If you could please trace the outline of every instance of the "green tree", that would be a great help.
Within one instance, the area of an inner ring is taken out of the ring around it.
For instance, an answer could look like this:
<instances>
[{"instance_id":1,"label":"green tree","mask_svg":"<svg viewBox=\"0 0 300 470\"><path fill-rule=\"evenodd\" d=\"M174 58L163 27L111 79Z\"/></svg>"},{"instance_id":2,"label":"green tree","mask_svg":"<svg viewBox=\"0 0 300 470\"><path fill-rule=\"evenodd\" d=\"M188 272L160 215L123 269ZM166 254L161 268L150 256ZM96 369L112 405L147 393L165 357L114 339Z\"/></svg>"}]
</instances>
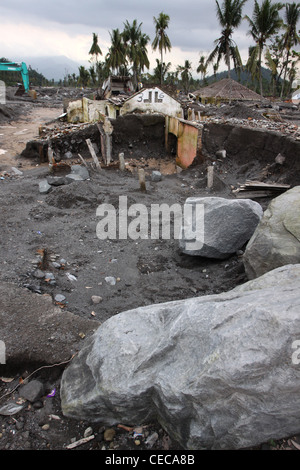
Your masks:
<instances>
[{"instance_id":1,"label":"green tree","mask_svg":"<svg viewBox=\"0 0 300 470\"><path fill-rule=\"evenodd\" d=\"M197 73L200 73L202 82L202 84L204 83L206 74L207 74L207 69L208 65L204 55L201 55L200 59L199 60L199 64L197 69Z\"/></svg>"},{"instance_id":2,"label":"green tree","mask_svg":"<svg viewBox=\"0 0 300 470\"><path fill-rule=\"evenodd\" d=\"M300 38L297 29L297 24L299 20L300 16L300 3L285 4L285 13L284 18L285 22L283 26L285 32L283 36L283 47L286 53L284 63L284 74L282 86L281 91L281 97L283 96L286 77L288 73L289 65L289 61L292 47L296 46L300 42Z\"/></svg>"},{"instance_id":3,"label":"green tree","mask_svg":"<svg viewBox=\"0 0 300 470\"><path fill-rule=\"evenodd\" d=\"M106 62L108 67L114 72L119 73L122 66L127 65L126 52L125 43L124 45L123 36L119 29L114 29L109 33L111 38L111 45L108 52L106 56Z\"/></svg>"},{"instance_id":4,"label":"green tree","mask_svg":"<svg viewBox=\"0 0 300 470\"><path fill-rule=\"evenodd\" d=\"M254 39L256 45L252 50L253 57L249 60L254 64L257 60L257 64L259 71L259 77L260 93L263 97L262 76L261 66L262 62L262 54L267 42L272 36L276 34L282 25L282 21L279 15L279 11L284 6L278 2L272 4L270 0L263 0L261 7L256 0L255 1L252 19L247 15L244 17L248 20L250 27L248 34Z\"/></svg>"},{"instance_id":5,"label":"green tree","mask_svg":"<svg viewBox=\"0 0 300 470\"><path fill-rule=\"evenodd\" d=\"M79 69L79 83L84 87L86 87L88 85L90 77L89 71L83 66L80 66Z\"/></svg>"},{"instance_id":6,"label":"green tree","mask_svg":"<svg viewBox=\"0 0 300 470\"><path fill-rule=\"evenodd\" d=\"M92 45L90 49L89 53L92 57L92 59L95 57L96 64L98 61L98 55L102 55L102 52L98 44L98 35L95 33L93 33L93 38Z\"/></svg>"},{"instance_id":7,"label":"green tree","mask_svg":"<svg viewBox=\"0 0 300 470\"><path fill-rule=\"evenodd\" d=\"M163 51L170 51L172 46L169 38L167 34L166 35L166 30L169 26L170 16L161 12L157 18L153 18L155 26L155 31L156 35L152 43L152 47L155 51L157 49L160 51L161 57L160 63L163 64ZM160 83L163 84L163 67L161 67L161 76Z\"/></svg>"},{"instance_id":8,"label":"green tree","mask_svg":"<svg viewBox=\"0 0 300 470\"><path fill-rule=\"evenodd\" d=\"M189 91L189 86L192 75L191 72L192 68L192 64L187 60L185 60L184 66L178 66L178 71L181 75L182 84L185 92L187 94Z\"/></svg>"},{"instance_id":9,"label":"green tree","mask_svg":"<svg viewBox=\"0 0 300 470\"><path fill-rule=\"evenodd\" d=\"M123 39L125 47L126 55L132 67L133 77L134 86L137 87L138 78L145 67L149 70L150 64L147 52L147 45L150 40L149 36L143 33L141 29L142 23L138 24L136 18L131 25L127 19L124 25L124 30L122 34Z\"/></svg>"},{"instance_id":10,"label":"green tree","mask_svg":"<svg viewBox=\"0 0 300 470\"><path fill-rule=\"evenodd\" d=\"M162 64L157 58L156 60L156 66L154 69L153 79L155 83L162 83L162 81L164 81L166 73L167 74L168 74L171 67L171 63L169 61L166 65L164 62Z\"/></svg>"},{"instance_id":11,"label":"green tree","mask_svg":"<svg viewBox=\"0 0 300 470\"><path fill-rule=\"evenodd\" d=\"M208 63L213 62L216 58L216 63L218 66L223 57L228 69L228 78L231 78L230 69L231 69L230 60L232 57L234 64L234 68L237 69L241 67L242 63L238 48L232 39L232 35L234 31L240 24L242 20L242 9L247 0L223 0L221 7L218 1L216 0L217 10L217 16L222 29L220 37L215 42L215 47L209 56L207 61Z\"/></svg>"}]
</instances>

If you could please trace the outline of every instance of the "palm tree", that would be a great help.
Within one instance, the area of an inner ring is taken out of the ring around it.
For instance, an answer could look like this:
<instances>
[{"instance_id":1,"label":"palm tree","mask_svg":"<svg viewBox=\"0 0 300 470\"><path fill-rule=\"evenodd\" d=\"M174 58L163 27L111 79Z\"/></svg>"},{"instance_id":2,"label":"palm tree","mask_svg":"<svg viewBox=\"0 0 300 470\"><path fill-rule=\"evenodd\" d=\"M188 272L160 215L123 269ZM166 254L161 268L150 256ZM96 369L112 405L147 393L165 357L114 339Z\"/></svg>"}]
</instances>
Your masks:
<instances>
[{"instance_id":1,"label":"palm tree","mask_svg":"<svg viewBox=\"0 0 300 470\"><path fill-rule=\"evenodd\" d=\"M277 2L272 5L271 0L263 0L261 7L256 0L254 0L255 2L252 20L246 14L245 18L248 20L250 27L250 31L247 33L252 36L256 44L252 51L252 55L256 57L259 70L259 80L261 97L263 97L261 64L262 60L262 53L268 39L278 31L282 24L279 14L279 10L284 6L281 3Z\"/></svg>"},{"instance_id":2,"label":"palm tree","mask_svg":"<svg viewBox=\"0 0 300 470\"><path fill-rule=\"evenodd\" d=\"M111 46L106 57L106 61L107 65L113 72L120 73L120 68L127 64L126 55L126 49L124 44L123 39L122 33L120 33L119 29L114 29L109 33L111 38Z\"/></svg>"},{"instance_id":3,"label":"palm tree","mask_svg":"<svg viewBox=\"0 0 300 470\"><path fill-rule=\"evenodd\" d=\"M102 52L98 44L98 35L94 33L93 34L93 40L92 45L90 49L89 53L92 57L92 58L96 57L96 64L98 61L98 55L102 55Z\"/></svg>"},{"instance_id":4,"label":"palm tree","mask_svg":"<svg viewBox=\"0 0 300 470\"><path fill-rule=\"evenodd\" d=\"M202 85L204 82L205 76L207 72L207 67L208 65L206 61L205 60L205 56L203 55L202 54L199 60L199 65L196 72L201 74Z\"/></svg>"},{"instance_id":5,"label":"palm tree","mask_svg":"<svg viewBox=\"0 0 300 470\"><path fill-rule=\"evenodd\" d=\"M218 1L216 0L217 10L217 16L222 29L221 36L215 42L216 47L211 53L207 61L209 63L213 61L217 58L216 64L219 66L220 60L224 57L228 70L228 78L231 78L230 69L230 58L233 59L235 69L242 66L242 63L238 48L232 39L232 35L234 31L240 24L242 20L242 9L247 0L223 0L222 6L220 6Z\"/></svg>"},{"instance_id":6,"label":"palm tree","mask_svg":"<svg viewBox=\"0 0 300 470\"><path fill-rule=\"evenodd\" d=\"M147 45L150 39L148 35L144 34L141 29L142 24L141 22L138 26L136 18L131 25L127 20L124 24L124 30L122 34L126 52L126 56L128 57L129 61L132 65L133 77L134 85L137 86L138 79L138 75L143 71L145 67L149 69L150 65L147 53Z\"/></svg>"},{"instance_id":7,"label":"palm tree","mask_svg":"<svg viewBox=\"0 0 300 470\"><path fill-rule=\"evenodd\" d=\"M285 30L283 37L283 47L286 51L286 59L284 65L285 66L284 70L284 74L282 86L281 91L281 98L283 94L287 72L288 72L289 60L292 47L300 43L300 38L297 31L297 24L299 20L300 16L300 3L295 3L285 5L285 23L283 26Z\"/></svg>"},{"instance_id":8,"label":"palm tree","mask_svg":"<svg viewBox=\"0 0 300 470\"><path fill-rule=\"evenodd\" d=\"M189 86L190 80L192 75L191 74L192 64L187 60L185 60L184 66L178 66L178 71L181 75L181 78L184 90L186 94L187 94L189 90Z\"/></svg>"},{"instance_id":9,"label":"palm tree","mask_svg":"<svg viewBox=\"0 0 300 470\"><path fill-rule=\"evenodd\" d=\"M161 59L160 63L163 64L163 49L166 53L167 50L170 51L172 46L169 38L166 32L167 27L168 29L170 19L169 15L165 14L162 11L157 18L153 17L154 22L155 26L156 35L152 43L152 47L154 50L159 49L161 55ZM162 73L163 69L161 66L161 85L163 82L163 77Z\"/></svg>"},{"instance_id":10,"label":"palm tree","mask_svg":"<svg viewBox=\"0 0 300 470\"><path fill-rule=\"evenodd\" d=\"M158 82L162 83L162 81L167 73L169 73L169 71L171 67L171 63L169 61L167 64L163 63L161 65L161 63L157 58L156 60L156 68L155 66L154 71L153 78L155 83Z\"/></svg>"}]
</instances>

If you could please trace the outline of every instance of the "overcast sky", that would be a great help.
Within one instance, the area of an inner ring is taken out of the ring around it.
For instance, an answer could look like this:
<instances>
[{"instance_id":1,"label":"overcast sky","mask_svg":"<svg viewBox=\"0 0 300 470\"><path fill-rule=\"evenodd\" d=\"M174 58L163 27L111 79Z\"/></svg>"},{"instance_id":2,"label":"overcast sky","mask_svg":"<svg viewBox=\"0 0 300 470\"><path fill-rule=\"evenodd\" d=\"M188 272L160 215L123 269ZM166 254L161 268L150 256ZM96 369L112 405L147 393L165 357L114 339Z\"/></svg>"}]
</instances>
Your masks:
<instances>
[{"instance_id":1,"label":"overcast sky","mask_svg":"<svg viewBox=\"0 0 300 470\"><path fill-rule=\"evenodd\" d=\"M216 14L216 5L215 0L153 0L147 1L125 0L0 0L0 56L15 60L21 57L50 56L64 55L75 61L82 63L90 58L88 53L92 42L92 33L97 33L99 45L103 53L103 61L110 45L109 31L118 28L122 30L126 19L131 23L135 19L142 24L142 31L149 35L152 43L155 35L153 16L157 17L161 11L170 16L169 28L167 32L172 45L172 52L165 55L164 60L172 63L172 70L176 69L177 65L183 65L186 59L192 63L194 74L199 62L200 55L209 53L214 48L214 40L220 36L220 28ZM247 35L248 23L244 20L233 37L237 44L244 60L246 60L249 45L253 44L251 38ZM254 0L248 0L242 13L252 16ZM152 68L159 56L150 46L148 50Z\"/></svg>"}]
</instances>

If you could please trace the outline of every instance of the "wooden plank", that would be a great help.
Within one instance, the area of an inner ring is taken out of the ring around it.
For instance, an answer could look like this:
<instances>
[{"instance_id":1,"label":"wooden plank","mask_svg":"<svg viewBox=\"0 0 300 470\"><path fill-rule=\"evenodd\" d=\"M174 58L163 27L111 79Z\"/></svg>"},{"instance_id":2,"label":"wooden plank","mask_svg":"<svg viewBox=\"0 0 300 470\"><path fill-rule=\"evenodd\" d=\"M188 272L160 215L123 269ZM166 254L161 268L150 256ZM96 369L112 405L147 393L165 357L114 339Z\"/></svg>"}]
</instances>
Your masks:
<instances>
[{"instance_id":1,"label":"wooden plank","mask_svg":"<svg viewBox=\"0 0 300 470\"><path fill-rule=\"evenodd\" d=\"M88 146L90 152L95 164L97 169L100 170L101 170L101 167L99 161L97 157L93 146L90 140L91 139L86 139L86 142Z\"/></svg>"},{"instance_id":2,"label":"wooden plank","mask_svg":"<svg viewBox=\"0 0 300 470\"><path fill-rule=\"evenodd\" d=\"M276 190L277 189L289 189L290 187L290 185L285 184L271 183L267 183L256 181L245 181L247 182L243 185L248 188L250 187L261 188L268 188Z\"/></svg>"},{"instance_id":3,"label":"wooden plank","mask_svg":"<svg viewBox=\"0 0 300 470\"><path fill-rule=\"evenodd\" d=\"M239 191L233 192L236 198L245 199L252 199L268 197L274 196L274 191L270 191L264 190L266 191Z\"/></svg>"}]
</instances>

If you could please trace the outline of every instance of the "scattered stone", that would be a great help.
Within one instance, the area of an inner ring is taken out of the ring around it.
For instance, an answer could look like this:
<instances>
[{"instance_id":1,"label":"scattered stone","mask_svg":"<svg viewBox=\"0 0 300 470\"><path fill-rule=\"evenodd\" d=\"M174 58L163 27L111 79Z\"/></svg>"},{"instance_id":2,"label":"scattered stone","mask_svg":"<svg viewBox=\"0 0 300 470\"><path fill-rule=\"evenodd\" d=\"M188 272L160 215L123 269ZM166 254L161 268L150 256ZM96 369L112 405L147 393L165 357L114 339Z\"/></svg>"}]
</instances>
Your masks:
<instances>
[{"instance_id":1,"label":"scattered stone","mask_svg":"<svg viewBox=\"0 0 300 470\"><path fill-rule=\"evenodd\" d=\"M221 158L225 159L226 157L226 150L220 150L216 152L216 156L217 158Z\"/></svg>"},{"instance_id":2,"label":"scattered stone","mask_svg":"<svg viewBox=\"0 0 300 470\"><path fill-rule=\"evenodd\" d=\"M21 396L32 403L36 401L43 395L44 391L44 384L37 380L31 380L29 383L21 387L20 392L19 391L20 395Z\"/></svg>"},{"instance_id":3,"label":"scattered stone","mask_svg":"<svg viewBox=\"0 0 300 470\"><path fill-rule=\"evenodd\" d=\"M292 363L293 341L297 340L300 329L299 305L300 299L300 265L282 267L279 272L270 272L229 292L141 307L115 315L101 325L92 337L86 340L83 348L64 371L61 383L61 406L64 415L80 420L88 420L112 426L120 422L145 424L156 417L165 431L185 449L240 449L255 446L272 438L279 439L299 433L300 407L299 387L300 383L300 368Z\"/></svg>"},{"instance_id":4,"label":"scattered stone","mask_svg":"<svg viewBox=\"0 0 300 470\"><path fill-rule=\"evenodd\" d=\"M39 192L42 194L47 194L52 190L52 186L50 185L46 179L39 182Z\"/></svg>"},{"instance_id":5,"label":"scattered stone","mask_svg":"<svg viewBox=\"0 0 300 470\"><path fill-rule=\"evenodd\" d=\"M115 436L116 432L113 428L109 428L105 430L104 435L104 440L108 442L114 441L113 440Z\"/></svg>"},{"instance_id":6,"label":"scattered stone","mask_svg":"<svg viewBox=\"0 0 300 470\"><path fill-rule=\"evenodd\" d=\"M284 156L279 153L276 157L275 159L275 163L282 165L283 165L286 159Z\"/></svg>"},{"instance_id":7,"label":"scattered stone","mask_svg":"<svg viewBox=\"0 0 300 470\"><path fill-rule=\"evenodd\" d=\"M93 434L93 430L92 427L89 427L85 429L84 434L84 438L86 438L92 435Z\"/></svg>"},{"instance_id":8,"label":"scattered stone","mask_svg":"<svg viewBox=\"0 0 300 470\"><path fill-rule=\"evenodd\" d=\"M38 279L42 279L45 278L45 273L39 269L36 269L33 274L34 277Z\"/></svg>"},{"instance_id":9,"label":"scattered stone","mask_svg":"<svg viewBox=\"0 0 300 470\"><path fill-rule=\"evenodd\" d=\"M13 173L17 176L22 176L23 174L23 172L14 167L11 168L11 169Z\"/></svg>"},{"instance_id":10,"label":"scattered stone","mask_svg":"<svg viewBox=\"0 0 300 470\"><path fill-rule=\"evenodd\" d=\"M65 302L66 298L65 296L61 294L57 294L56 296L55 294L55 301L58 302Z\"/></svg>"},{"instance_id":11,"label":"scattered stone","mask_svg":"<svg viewBox=\"0 0 300 470\"><path fill-rule=\"evenodd\" d=\"M71 173L67 175L66 176L67 179L75 180L79 181L83 181L89 178L89 173L86 167L79 165L72 165L71 168Z\"/></svg>"},{"instance_id":12,"label":"scattered stone","mask_svg":"<svg viewBox=\"0 0 300 470\"><path fill-rule=\"evenodd\" d=\"M65 177L61 176L48 176L47 179L48 184L52 186L59 186L64 185L66 184L66 180Z\"/></svg>"},{"instance_id":13,"label":"scattered stone","mask_svg":"<svg viewBox=\"0 0 300 470\"><path fill-rule=\"evenodd\" d=\"M105 281L110 285L114 286L116 283L117 282L115 277L109 276L107 277L105 277Z\"/></svg>"},{"instance_id":14,"label":"scattered stone","mask_svg":"<svg viewBox=\"0 0 300 470\"><path fill-rule=\"evenodd\" d=\"M158 171L152 171L151 178L151 179L153 182L157 182L161 181L162 177L161 173Z\"/></svg>"},{"instance_id":15,"label":"scattered stone","mask_svg":"<svg viewBox=\"0 0 300 470\"><path fill-rule=\"evenodd\" d=\"M92 303L94 304L98 304L103 300L101 296L97 296L95 295L91 297Z\"/></svg>"}]
</instances>

